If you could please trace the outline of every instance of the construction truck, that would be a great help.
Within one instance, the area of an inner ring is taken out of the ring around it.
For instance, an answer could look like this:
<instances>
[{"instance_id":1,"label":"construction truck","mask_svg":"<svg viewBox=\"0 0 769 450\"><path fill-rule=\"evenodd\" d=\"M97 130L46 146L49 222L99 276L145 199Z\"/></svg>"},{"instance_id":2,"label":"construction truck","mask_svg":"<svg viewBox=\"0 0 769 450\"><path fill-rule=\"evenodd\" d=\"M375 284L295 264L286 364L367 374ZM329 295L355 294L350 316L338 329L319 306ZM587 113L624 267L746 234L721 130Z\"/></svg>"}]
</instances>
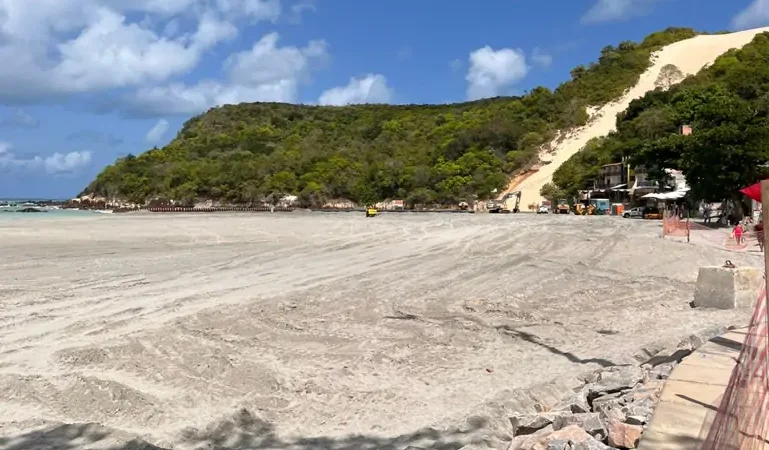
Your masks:
<instances>
[{"instance_id":1,"label":"construction truck","mask_svg":"<svg viewBox=\"0 0 769 450\"><path fill-rule=\"evenodd\" d=\"M586 200L580 201L582 202L575 203L574 207L574 211L576 215L596 215L596 209L595 205L591 204Z\"/></svg>"},{"instance_id":2,"label":"construction truck","mask_svg":"<svg viewBox=\"0 0 769 450\"><path fill-rule=\"evenodd\" d=\"M565 199L559 199L556 206L555 211L558 214L569 214L570 212L570 208L567 200Z\"/></svg>"}]
</instances>

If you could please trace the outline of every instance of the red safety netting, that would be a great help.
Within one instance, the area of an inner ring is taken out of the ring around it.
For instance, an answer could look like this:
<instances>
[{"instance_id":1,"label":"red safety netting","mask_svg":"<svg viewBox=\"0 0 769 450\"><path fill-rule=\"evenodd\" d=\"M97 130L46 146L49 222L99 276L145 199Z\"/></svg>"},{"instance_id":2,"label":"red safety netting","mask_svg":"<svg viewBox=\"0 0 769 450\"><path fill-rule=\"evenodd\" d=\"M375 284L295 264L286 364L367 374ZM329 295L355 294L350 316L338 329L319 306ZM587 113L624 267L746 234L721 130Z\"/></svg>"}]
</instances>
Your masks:
<instances>
[{"instance_id":1,"label":"red safety netting","mask_svg":"<svg viewBox=\"0 0 769 450\"><path fill-rule=\"evenodd\" d=\"M679 215L667 210L663 211L663 236L672 236L685 237L689 235L691 225L689 221L680 219Z\"/></svg>"},{"instance_id":2,"label":"red safety netting","mask_svg":"<svg viewBox=\"0 0 769 450\"><path fill-rule=\"evenodd\" d=\"M674 211L666 210L663 213L663 236L670 236L685 237L695 230L709 230L710 228L681 217L681 216Z\"/></svg>"},{"instance_id":3,"label":"red safety netting","mask_svg":"<svg viewBox=\"0 0 769 450\"><path fill-rule=\"evenodd\" d=\"M769 348L768 309L766 299L766 290L764 286L755 308L739 357L712 423L708 423L702 434L706 436L699 450L763 450L767 444L766 436L769 429L767 409L769 405L769 380L768 376L769 360L768 356Z\"/></svg>"}]
</instances>

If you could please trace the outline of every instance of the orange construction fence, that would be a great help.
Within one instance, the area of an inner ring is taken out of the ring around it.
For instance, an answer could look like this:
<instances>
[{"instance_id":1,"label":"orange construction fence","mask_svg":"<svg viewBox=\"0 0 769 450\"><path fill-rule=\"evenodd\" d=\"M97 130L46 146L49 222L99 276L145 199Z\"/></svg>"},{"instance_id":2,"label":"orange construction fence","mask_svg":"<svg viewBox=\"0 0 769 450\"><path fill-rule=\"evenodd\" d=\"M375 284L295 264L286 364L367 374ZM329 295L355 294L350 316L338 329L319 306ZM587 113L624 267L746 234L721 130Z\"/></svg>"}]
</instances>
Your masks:
<instances>
[{"instance_id":1,"label":"orange construction fence","mask_svg":"<svg viewBox=\"0 0 769 450\"><path fill-rule=\"evenodd\" d=\"M668 236L687 237L688 241L691 231L691 222L687 219L681 219L677 212L666 210L663 213L663 225L662 230L663 237Z\"/></svg>"},{"instance_id":2,"label":"orange construction fence","mask_svg":"<svg viewBox=\"0 0 769 450\"><path fill-rule=\"evenodd\" d=\"M759 297L736 364L725 392L722 397L712 424L707 421L702 433L706 437L698 450L762 450L766 448L769 431L769 370L769 321L769 307L767 309L766 288Z\"/></svg>"}]
</instances>

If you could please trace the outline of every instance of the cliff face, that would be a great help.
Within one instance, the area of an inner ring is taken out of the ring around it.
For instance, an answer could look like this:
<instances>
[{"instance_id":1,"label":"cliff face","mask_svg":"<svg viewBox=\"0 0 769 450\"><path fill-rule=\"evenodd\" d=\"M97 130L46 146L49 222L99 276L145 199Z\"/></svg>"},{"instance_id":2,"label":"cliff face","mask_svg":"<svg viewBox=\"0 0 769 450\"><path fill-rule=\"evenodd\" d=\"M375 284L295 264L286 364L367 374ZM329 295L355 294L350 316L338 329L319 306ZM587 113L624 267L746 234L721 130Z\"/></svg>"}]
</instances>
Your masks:
<instances>
[{"instance_id":1,"label":"cliff face","mask_svg":"<svg viewBox=\"0 0 769 450\"><path fill-rule=\"evenodd\" d=\"M664 46L697 35L692 29L670 29L652 34L640 43L627 42L603 48L598 62L572 70L572 79L553 91L539 87L522 97L509 97L446 105L362 105L342 107L322 107L260 103L219 107L188 121L170 145L121 159L106 168L82 193L143 203L152 198L189 202L202 198L226 202L247 203L294 193L305 204L319 204L336 197L362 203L394 198L405 199L408 204L446 204L492 197L494 191L504 187L509 176L538 162L540 150L559 131L581 126L589 120L585 107L606 104L633 86L650 64L650 55Z\"/></svg>"}]
</instances>

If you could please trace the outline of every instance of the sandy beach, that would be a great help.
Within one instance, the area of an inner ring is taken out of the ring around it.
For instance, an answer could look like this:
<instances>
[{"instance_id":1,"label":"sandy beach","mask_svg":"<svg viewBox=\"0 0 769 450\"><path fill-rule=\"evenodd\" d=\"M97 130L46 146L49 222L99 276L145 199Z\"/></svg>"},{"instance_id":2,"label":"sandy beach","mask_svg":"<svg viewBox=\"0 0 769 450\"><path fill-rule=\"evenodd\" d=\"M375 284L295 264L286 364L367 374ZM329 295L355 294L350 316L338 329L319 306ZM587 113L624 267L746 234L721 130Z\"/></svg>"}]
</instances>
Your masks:
<instances>
[{"instance_id":1,"label":"sandy beach","mask_svg":"<svg viewBox=\"0 0 769 450\"><path fill-rule=\"evenodd\" d=\"M490 417L514 407L504 404L516 391L553 380L567 380L596 367L629 362L644 346L674 343L693 332L720 325L743 325L750 311L732 312L690 309L697 267L731 260L738 265L761 265L760 255L740 254L660 238L660 223L607 217L511 215L392 214L366 220L362 214L293 213L282 215L118 215L38 220L33 218L0 223L0 449L138 448L132 440L139 438L162 448L279 449L429 448L458 449L467 438L468 417Z\"/></svg>"}]
</instances>

